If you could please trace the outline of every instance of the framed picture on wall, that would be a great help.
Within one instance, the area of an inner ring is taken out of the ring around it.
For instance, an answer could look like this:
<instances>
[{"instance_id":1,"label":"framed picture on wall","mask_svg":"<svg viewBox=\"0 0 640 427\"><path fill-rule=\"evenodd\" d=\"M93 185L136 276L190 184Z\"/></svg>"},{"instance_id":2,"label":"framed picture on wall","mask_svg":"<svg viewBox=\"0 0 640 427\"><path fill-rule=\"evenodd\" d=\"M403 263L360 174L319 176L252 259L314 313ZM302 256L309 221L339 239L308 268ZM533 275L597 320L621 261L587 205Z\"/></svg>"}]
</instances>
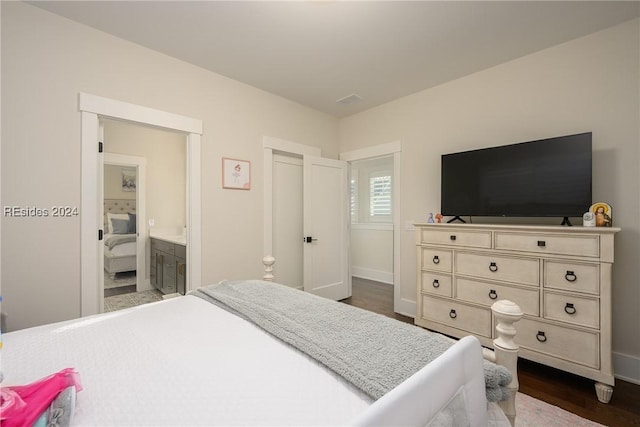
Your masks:
<instances>
[{"instance_id":1,"label":"framed picture on wall","mask_svg":"<svg viewBox=\"0 0 640 427\"><path fill-rule=\"evenodd\" d=\"M129 192L136 192L136 171L128 169L122 169L122 191Z\"/></svg>"},{"instance_id":2,"label":"framed picture on wall","mask_svg":"<svg viewBox=\"0 0 640 427\"><path fill-rule=\"evenodd\" d=\"M222 158L222 187L228 189L234 189L249 190L251 186L251 165L249 161L227 158Z\"/></svg>"}]
</instances>

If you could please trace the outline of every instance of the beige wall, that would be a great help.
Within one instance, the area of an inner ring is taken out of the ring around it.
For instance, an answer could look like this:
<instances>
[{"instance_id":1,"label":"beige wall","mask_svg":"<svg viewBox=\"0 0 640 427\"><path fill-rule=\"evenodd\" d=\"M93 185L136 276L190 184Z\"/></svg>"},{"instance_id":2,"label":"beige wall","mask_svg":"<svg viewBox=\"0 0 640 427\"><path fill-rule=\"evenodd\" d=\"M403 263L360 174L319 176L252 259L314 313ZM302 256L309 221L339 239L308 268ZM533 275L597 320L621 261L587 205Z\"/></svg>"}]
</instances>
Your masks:
<instances>
[{"instance_id":1,"label":"beige wall","mask_svg":"<svg viewBox=\"0 0 640 427\"><path fill-rule=\"evenodd\" d=\"M640 380L638 369L640 365L640 288L638 278L640 274L640 211L638 187L640 163L639 98L640 89L639 50L639 21L635 20L406 97L340 121L340 150L347 151L398 140L402 143L402 168L401 209L402 221L425 221L427 212L438 211L440 202L440 154L481 147L499 145L587 131L593 131L593 201L608 201L613 207L615 225L624 229L616 237L613 299L613 318L614 350L623 360L635 365L636 380ZM415 301L415 276L414 235L409 232L402 232L402 297Z\"/></svg>"},{"instance_id":2,"label":"beige wall","mask_svg":"<svg viewBox=\"0 0 640 427\"><path fill-rule=\"evenodd\" d=\"M2 204L24 206L80 205L80 114L78 110L78 92L84 92L203 120L202 155L202 283L209 283L226 278L261 277L263 207L262 172L262 136L268 135L321 148L324 156L337 158L337 119L276 96L78 24L22 2L1 2L2 12L1 38L2 134ZM2 310L7 313L7 327L12 330L55 321L79 317L80 310L80 218L12 218L2 217ZM222 156L250 160L252 165L252 187L250 191L224 190L220 186Z\"/></svg>"},{"instance_id":3,"label":"beige wall","mask_svg":"<svg viewBox=\"0 0 640 427\"><path fill-rule=\"evenodd\" d=\"M186 221L186 134L112 120L104 120L104 151L108 153L116 153L146 158L146 176L145 183L146 187L145 202L146 217L142 220L144 224L150 218L154 219L156 229L166 229L170 232L181 233ZM121 194L132 194L120 191ZM105 166L105 179L107 175Z\"/></svg>"},{"instance_id":4,"label":"beige wall","mask_svg":"<svg viewBox=\"0 0 640 427\"><path fill-rule=\"evenodd\" d=\"M372 280L393 284L393 242L394 232L391 224L352 224L350 236L350 246L352 275Z\"/></svg>"}]
</instances>

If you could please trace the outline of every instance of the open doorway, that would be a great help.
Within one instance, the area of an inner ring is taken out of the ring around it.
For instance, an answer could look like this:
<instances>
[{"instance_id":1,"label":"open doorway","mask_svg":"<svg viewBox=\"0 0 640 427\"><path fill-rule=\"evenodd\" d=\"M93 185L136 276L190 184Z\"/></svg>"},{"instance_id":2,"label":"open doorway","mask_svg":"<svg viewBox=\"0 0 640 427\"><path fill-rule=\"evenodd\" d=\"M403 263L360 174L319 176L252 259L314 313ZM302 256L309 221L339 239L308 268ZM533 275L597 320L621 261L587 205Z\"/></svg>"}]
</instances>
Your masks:
<instances>
[{"instance_id":1,"label":"open doorway","mask_svg":"<svg viewBox=\"0 0 640 427\"><path fill-rule=\"evenodd\" d=\"M112 311L162 299L165 288L158 286L153 274L157 263L150 261L150 248L156 238L164 236L183 236L186 226L186 136L182 133L138 124L106 119L102 119L104 163L103 183L104 249L104 311Z\"/></svg>"},{"instance_id":2,"label":"open doorway","mask_svg":"<svg viewBox=\"0 0 640 427\"><path fill-rule=\"evenodd\" d=\"M350 162L350 196L351 230L350 234L351 250L351 273L354 279L362 279L363 283L372 282L382 283L393 286L394 282L394 273L393 256L394 250L393 203L393 185L394 167L393 156L388 155L383 157L361 160Z\"/></svg>"},{"instance_id":3,"label":"open doorway","mask_svg":"<svg viewBox=\"0 0 640 427\"><path fill-rule=\"evenodd\" d=\"M137 208L139 195L143 195L138 188L139 172L136 164L114 164L105 159L103 179L103 196L105 232L104 237L105 246L104 253L104 298L113 296L139 292L138 277L144 281L144 262L141 263L142 271L138 267L138 244L142 245L142 249L144 254L144 242L138 241L138 212Z\"/></svg>"},{"instance_id":4,"label":"open doorway","mask_svg":"<svg viewBox=\"0 0 640 427\"><path fill-rule=\"evenodd\" d=\"M103 144L99 121L106 119L112 119L181 133L186 140L186 229L182 234L186 243L185 283L185 290L188 291L201 286L202 275L201 260L201 170L200 147L203 123L199 120L145 107L88 94L80 93L79 100L79 109L81 113L82 168L81 215L81 315L85 316L104 312L103 282L104 276L102 265L104 244L102 240L104 223L102 194Z\"/></svg>"},{"instance_id":5,"label":"open doorway","mask_svg":"<svg viewBox=\"0 0 640 427\"><path fill-rule=\"evenodd\" d=\"M391 225L367 225L368 228L378 227L387 232L387 239L392 235L392 268L391 272L393 288L393 312L406 315L412 313L413 303L402 298L401 291L401 276L400 272L401 254L401 243L400 226L401 216L400 207L401 145L399 141L389 143L341 153L340 159L349 162L352 168L360 163L365 166L365 161L372 161L372 166L376 159L388 159L392 163L391 174L380 174L377 178L375 173L370 176L366 174L368 193L372 184L376 187L374 194L383 189L386 184L390 184L390 194L388 199L385 195L385 204L390 201L391 205ZM388 274L377 274L378 280L390 281ZM383 209L376 212L383 214L386 210L380 202L375 209ZM361 274L367 273L371 275L372 271L361 270ZM383 229L391 227L391 231ZM380 268L373 268L369 270L377 270ZM392 177L389 182L388 176Z\"/></svg>"}]
</instances>

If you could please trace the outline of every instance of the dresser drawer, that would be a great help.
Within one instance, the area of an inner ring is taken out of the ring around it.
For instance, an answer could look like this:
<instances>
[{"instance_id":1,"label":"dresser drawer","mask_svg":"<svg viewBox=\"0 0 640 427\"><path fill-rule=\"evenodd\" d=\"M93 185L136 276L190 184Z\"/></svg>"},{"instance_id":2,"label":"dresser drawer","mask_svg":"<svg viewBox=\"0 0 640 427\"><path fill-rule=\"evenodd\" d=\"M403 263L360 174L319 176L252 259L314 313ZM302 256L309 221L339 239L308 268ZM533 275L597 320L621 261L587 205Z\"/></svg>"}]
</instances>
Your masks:
<instances>
[{"instance_id":1,"label":"dresser drawer","mask_svg":"<svg viewBox=\"0 0 640 427\"><path fill-rule=\"evenodd\" d=\"M452 280L450 275L439 274L422 270L421 275L422 291L434 295L446 297L452 297Z\"/></svg>"},{"instance_id":2,"label":"dresser drawer","mask_svg":"<svg viewBox=\"0 0 640 427\"><path fill-rule=\"evenodd\" d=\"M544 317L548 319L560 321L593 328L600 328L599 307L599 299L545 291L544 294Z\"/></svg>"},{"instance_id":3,"label":"dresser drawer","mask_svg":"<svg viewBox=\"0 0 640 427\"><path fill-rule=\"evenodd\" d=\"M456 298L465 301L477 303L485 305L489 307L498 300L505 299L515 302L522 310L526 314L534 316L539 316L539 290L532 288L521 288L503 285L464 278L455 278L455 293Z\"/></svg>"},{"instance_id":4,"label":"dresser drawer","mask_svg":"<svg viewBox=\"0 0 640 427\"><path fill-rule=\"evenodd\" d=\"M422 318L445 325L489 338L491 337L491 310L482 308L470 306L445 299L434 298L424 295L422 297Z\"/></svg>"},{"instance_id":5,"label":"dresser drawer","mask_svg":"<svg viewBox=\"0 0 640 427\"><path fill-rule=\"evenodd\" d=\"M518 233L502 232L495 232L495 248L502 250L512 250L551 254L579 256L599 257L599 236L587 235L569 235L541 234Z\"/></svg>"},{"instance_id":6,"label":"dresser drawer","mask_svg":"<svg viewBox=\"0 0 640 427\"><path fill-rule=\"evenodd\" d=\"M575 291L594 294L599 294L600 268L599 264L578 263L560 261L544 260L544 286L547 288Z\"/></svg>"},{"instance_id":7,"label":"dresser drawer","mask_svg":"<svg viewBox=\"0 0 640 427\"><path fill-rule=\"evenodd\" d=\"M456 229L437 229L428 227L430 228L421 228L420 243L427 244L438 244L456 246L484 248L491 248L491 231L463 231Z\"/></svg>"},{"instance_id":8,"label":"dresser drawer","mask_svg":"<svg viewBox=\"0 0 640 427\"><path fill-rule=\"evenodd\" d=\"M151 241L151 251L156 250L164 252L168 254L174 254L174 245L173 243L165 242L165 241L152 238Z\"/></svg>"},{"instance_id":9,"label":"dresser drawer","mask_svg":"<svg viewBox=\"0 0 640 427\"><path fill-rule=\"evenodd\" d=\"M455 273L493 280L513 282L528 285L539 286L539 260L530 258L519 258L488 254L457 252L455 255Z\"/></svg>"},{"instance_id":10,"label":"dresser drawer","mask_svg":"<svg viewBox=\"0 0 640 427\"><path fill-rule=\"evenodd\" d=\"M572 362L598 369L600 364L599 351L599 334L550 324L525 318L523 318L515 325L517 330L516 341L522 347L544 354L560 358Z\"/></svg>"},{"instance_id":11,"label":"dresser drawer","mask_svg":"<svg viewBox=\"0 0 640 427\"><path fill-rule=\"evenodd\" d=\"M445 272L450 273L452 270L452 251L436 248L422 247L420 251L420 262L421 268Z\"/></svg>"}]
</instances>

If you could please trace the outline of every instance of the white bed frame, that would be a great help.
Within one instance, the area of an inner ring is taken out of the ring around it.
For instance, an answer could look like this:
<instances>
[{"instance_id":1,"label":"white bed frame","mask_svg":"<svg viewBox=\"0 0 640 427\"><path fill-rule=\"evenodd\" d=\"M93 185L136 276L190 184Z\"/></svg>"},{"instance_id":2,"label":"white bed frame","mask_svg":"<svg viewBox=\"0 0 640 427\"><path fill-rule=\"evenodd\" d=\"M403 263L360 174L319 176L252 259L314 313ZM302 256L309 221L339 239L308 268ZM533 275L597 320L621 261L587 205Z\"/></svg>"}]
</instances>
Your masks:
<instances>
[{"instance_id":1,"label":"white bed frame","mask_svg":"<svg viewBox=\"0 0 640 427\"><path fill-rule=\"evenodd\" d=\"M121 256L113 256L105 246L104 259L104 268L109 274L114 275L120 272L135 271L137 268L137 261L135 255Z\"/></svg>"},{"instance_id":2,"label":"white bed frame","mask_svg":"<svg viewBox=\"0 0 640 427\"><path fill-rule=\"evenodd\" d=\"M83 383L82 399L74 412L73 405L65 407L79 425L127 425L145 423L152 425L234 424L251 425L299 424L373 426L385 425L507 427L515 422L515 396L518 386L516 374L517 345L513 341L515 330L512 324L523 315L516 305L507 301L499 301L492 307L496 326L495 352L487 352L487 357L507 367L515 376L510 385L511 399L499 406L495 403L487 404L481 346L477 338L468 336L456 341L442 354L396 387L375 401L322 364L291 349L288 345L224 309L214 306L195 295L186 296L120 311L95 315L9 333L3 336L3 367L7 384L26 384L66 367L77 368ZM272 281L273 257L266 257L264 279ZM207 325L220 326L210 328L204 340L202 334Z\"/></svg>"},{"instance_id":3,"label":"white bed frame","mask_svg":"<svg viewBox=\"0 0 640 427\"><path fill-rule=\"evenodd\" d=\"M104 269L112 276L119 272L134 271L137 269L137 264L136 255L118 256L113 256L105 246L104 255ZM104 204L103 215L104 231L108 230L108 219L107 214L110 213L122 214L131 213L136 213L136 199L105 199Z\"/></svg>"},{"instance_id":4,"label":"white bed frame","mask_svg":"<svg viewBox=\"0 0 640 427\"><path fill-rule=\"evenodd\" d=\"M421 397L420 390L432 387L434 383L445 384L442 380L443 374L451 384L472 382L477 379L464 377L463 369L458 369L455 373L448 369L443 369L434 361L396 388L375 402L365 414L356 421L356 425L366 426L373 425L427 425L431 420L432 413ZM485 359L507 368L512 375L512 381L507 387L510 393L509 399L498 404L508 419L511 425L515 426L516 411L515 400L519 385L517 373L517 363L519 346L515 343L514 338L517 332L514 323L518 321L523 317L523 313L519 306L510 300L498 300L491 307L495 324L496 337L493 341L494 350L482 348L482 352ZM274 281L273 268L276 259L270 255L263 258L264 272L263 281ZM460 355L466 351L475 351L475 344L467 342L462 343L463 339L459 342L463 345L456 349L455 360L463 366L465 362ZM442 398L438 403L445 405L452 395L443 391ZM484 393L484 377L482 377L482 393ZM475 425L472 419L470 425ZM454 381L456 374L459 378ZM479 342L474 340L478 346Z\"/></svg>"}]
</instances>

